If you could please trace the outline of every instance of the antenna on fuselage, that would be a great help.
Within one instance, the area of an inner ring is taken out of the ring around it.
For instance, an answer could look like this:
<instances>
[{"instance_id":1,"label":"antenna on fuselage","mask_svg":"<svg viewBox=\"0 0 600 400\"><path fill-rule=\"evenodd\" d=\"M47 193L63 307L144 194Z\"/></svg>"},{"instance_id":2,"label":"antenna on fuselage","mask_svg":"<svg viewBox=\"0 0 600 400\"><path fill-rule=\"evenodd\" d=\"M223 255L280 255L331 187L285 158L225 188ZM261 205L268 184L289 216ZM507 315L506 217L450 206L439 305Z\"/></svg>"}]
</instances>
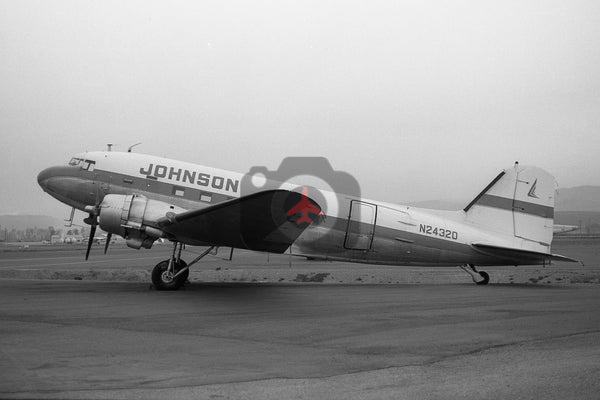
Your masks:
<instances>
[{"instance_id":1,"label":"antenna on fuselage","mask_svg":"<svg viewBox=\"0 0 600 400\"><path fill-rule=\"evenodd\" d=\"M112 151L112 146L115 144L111 143L108 143L107 146L107 151L110 152Z\"/></svg>"},{"instance_id":2,"label":"antenna on fuselage","mask_svg":"<svg viewBox=\"0 0 600 400\"><path fill-rule=\"evenodd\" d=\"M138 143L137 143L133 145L132 145L128 148L127 152L131 153L132 152L132 148L141 144L143 143L140 142Z\"/></svg>"}]
</instances>

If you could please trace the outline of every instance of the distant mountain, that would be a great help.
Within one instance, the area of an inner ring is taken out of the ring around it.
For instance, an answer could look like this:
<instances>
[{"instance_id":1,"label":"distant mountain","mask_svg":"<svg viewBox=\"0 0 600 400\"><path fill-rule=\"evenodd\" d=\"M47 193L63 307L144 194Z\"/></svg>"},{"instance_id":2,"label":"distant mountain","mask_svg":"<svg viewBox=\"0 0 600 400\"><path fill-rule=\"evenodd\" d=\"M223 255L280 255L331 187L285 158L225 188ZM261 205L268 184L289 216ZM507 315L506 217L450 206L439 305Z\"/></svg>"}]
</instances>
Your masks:
<instances>
[{"instance_id":1,"label":"distant mountain","mask_svg":"<svg viewBox=\"0 0 600 400\"><path fill-rule=\"evenodd\" d=\"M11 229L24 230L28 228L48 228L49 226L58 227L62 227L65 223L60 219L43 215L0 215L0 226L2 230L6 229L10 231Z\"/></svg>"},{"instance_id":2,"label":"distant mountain","mask_svg":"<svg viewBox=\"0 0 600 400\"><path fill-rule=\"evenodd\" d=\"M600 229L600 186L581 186L570 188L560 189L557 191L555 207L555 214L554 223L560 224L580 226L581 230L574 233L593 233L597 234Z\"/></svg>"},{"instance_id":3,"label":"distant mountain","mask_svg":"<svg viewBox=\"0 0 600 400\"><path fill-rule=\"evenodd\" d=\"M562 188L557 191L555 205L555 209L558 211L593 211L600 212L600 186L578 186L580 187L566 188Z\"/></svg>"},{"instance_id":4,"label":"distant mountain","mask_svg":"<svg viewBox=\"0 0 600 400\"><path fill-rule=\"evenodd\" d=\"M600 226L600 212L596 211L556 211L555 214L554 223L559 224L579 226L583 227Z\"/></svg>"}]
</instances>

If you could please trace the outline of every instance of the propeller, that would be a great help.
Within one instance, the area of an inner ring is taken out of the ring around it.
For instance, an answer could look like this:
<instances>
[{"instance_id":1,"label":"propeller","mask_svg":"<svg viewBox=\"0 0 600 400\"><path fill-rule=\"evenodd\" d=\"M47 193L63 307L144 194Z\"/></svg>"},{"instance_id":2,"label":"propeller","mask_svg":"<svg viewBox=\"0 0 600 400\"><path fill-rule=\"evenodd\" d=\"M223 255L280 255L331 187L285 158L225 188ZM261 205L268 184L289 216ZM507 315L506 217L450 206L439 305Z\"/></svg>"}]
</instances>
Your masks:
<instances>
[{"instance_id":1,"label":"propeller","mask_svg":"<svg viewBox=\"0 0 600 400\"><path fill-rule=\"evenodd\" d=\"M85 258L86 262L88 259L89 255L94 238L95 233L97 225L97 222L96 221L93 222L96 222L95 224L91 224L90 234L87 247Z\"/></svg>"},{"instance_id":2,"label":"propeller","mask_svg":"<svg viewBox=\"0 0 600 400\"><path fill-rule=\"evenodd\" d=\"M112 233L109 232L107 235L106 241L104 249L104 254L106 254L112 237Z\"/></svg>"},{"instance_id":3,"label":"propeller","mask_svg":"<svg viewBox=\"0 0 600 400\"><path fill-rule=\"evenodd\" d=\"M89 213L88 217L84 219L84 223L91 225L90 232L86 252L85 259L87 262L89 256L94 239L95 234L98 224L98 215L100 210L99 206L87 206L86 209Z\"/></svg>"},{"instance_id":4,"label":"propeller","mask_svg":"<svg viewBox=\"0 0 600 400\"><path fill-rule=\"evenodd\" d=\"M98 216L100 215L101 207L100 200L100 196L97 187L96 196L96 204L93 206L86 206L85 209L90 215L83 221L91 226L86 253L85 260L88 260L91 249L98 224ZM107 235L106 242L104 248L104 254L106 254L113 234L109 232Z\"/></svg>"}]
</instances>

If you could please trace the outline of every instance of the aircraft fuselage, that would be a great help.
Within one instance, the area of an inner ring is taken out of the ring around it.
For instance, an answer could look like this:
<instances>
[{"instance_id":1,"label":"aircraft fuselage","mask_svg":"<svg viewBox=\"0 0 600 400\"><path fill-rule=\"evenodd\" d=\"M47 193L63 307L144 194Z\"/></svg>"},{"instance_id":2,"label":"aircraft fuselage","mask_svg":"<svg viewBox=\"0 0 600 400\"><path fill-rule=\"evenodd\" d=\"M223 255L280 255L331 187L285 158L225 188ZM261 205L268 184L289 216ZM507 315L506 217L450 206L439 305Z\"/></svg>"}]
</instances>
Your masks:
<instances>
[{"instance_id":1,"label":"aircraft fuselage","mask_svg":"<svg viewBox=\"0 0 600 400\"><path fill-rule=\"evenodd\" d=\"M473 247L474 242L492 242L504 247L522 247L523 238L487 229L465 218L465 211L436 211L370 200L328 191L320 191L327 204L319 223L311 224L290 247L292 254L324 259L396 265L451 266L466 264L489 265L531 264L542 263L545 259L532 255L526 259L507 256L502 258ZM48 168L40 173L37 179L45 191L63 203L83 211L89 210L90 206L99 205L107 194L136 194L186 210L201 209L272 187L281 187L291 190L299 186L287 183L268 181L266 185L259 187L245 184L244 174L169 159L134 153L104 152L88 152L76 156L69 165ZM178 242L194 245L210 245L214 243L200 242L191 237L177 237ZM528 243L534 250L547 251L550 245Z\"/></svg>"}]
</instances>

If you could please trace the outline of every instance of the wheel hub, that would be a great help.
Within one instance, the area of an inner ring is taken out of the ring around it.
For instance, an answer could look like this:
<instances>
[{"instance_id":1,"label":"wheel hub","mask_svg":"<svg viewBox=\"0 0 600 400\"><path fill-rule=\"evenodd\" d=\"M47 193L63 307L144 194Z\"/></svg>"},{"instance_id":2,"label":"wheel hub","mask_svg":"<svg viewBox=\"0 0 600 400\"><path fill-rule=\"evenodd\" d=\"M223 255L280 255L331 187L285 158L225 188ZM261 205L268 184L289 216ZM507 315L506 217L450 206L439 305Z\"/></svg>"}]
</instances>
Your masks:
<instances>
[{"instance_id":1,"label":"wheel hub","mask_svg":"<svg viewBox=\"0 0 600 400\"><path fill-rule=\"evenodd\" d=\"M168 271L164 271L161 275L162 282L169 283L173 282L173 275L172 273Z\"/></svg>"}]
</instances>

